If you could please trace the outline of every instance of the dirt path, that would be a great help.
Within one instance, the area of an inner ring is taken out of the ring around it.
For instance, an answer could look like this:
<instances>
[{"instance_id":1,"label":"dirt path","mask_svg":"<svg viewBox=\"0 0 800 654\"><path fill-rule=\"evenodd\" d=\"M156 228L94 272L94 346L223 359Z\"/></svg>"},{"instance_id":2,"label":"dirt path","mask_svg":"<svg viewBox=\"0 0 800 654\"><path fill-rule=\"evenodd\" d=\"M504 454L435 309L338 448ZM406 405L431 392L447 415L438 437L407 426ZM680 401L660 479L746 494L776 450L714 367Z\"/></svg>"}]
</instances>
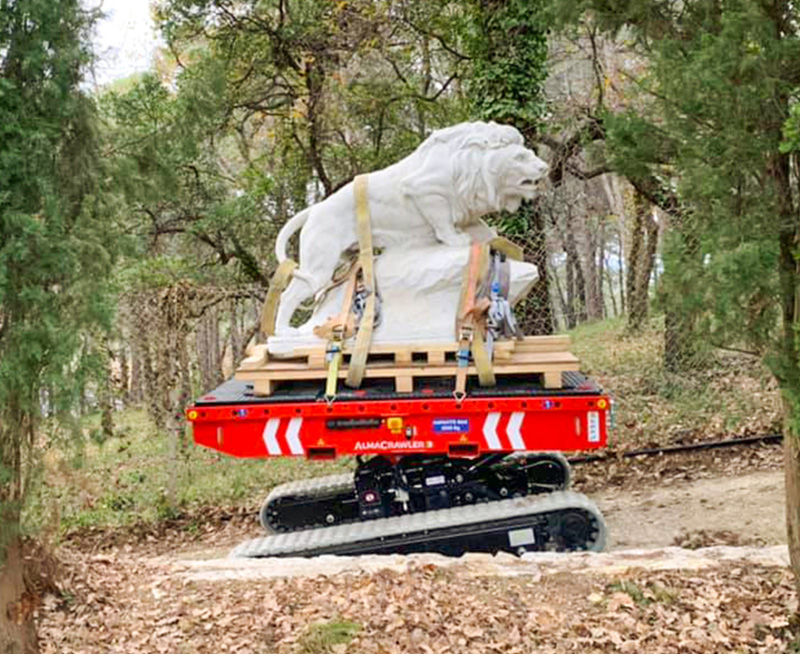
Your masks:
<instances>
[{"instance_id":1,"label":"dirt path","mask_svg":"<svg viewBox=\"0 0 800 654\"><path fill-rule=\"evenodd\" d=\"M618 552L634 549L652 550L680 546L692 549L711 546L742 546L753 548L785 544L783 473L777 470L762 470L746 474L702 478L694 481L678 480L643 488L623 487L603 490L591 494L606 518L608 530L607 552ZM262 536L261 528L254 521L214 535L215 537L189 547L177 548L158 558L163 562L208 561L211 568L235 568L229 560L223 561L232 547L245 539ZM309 561L299 558L291 566L291 575L303 575L303 568L318 572L320 559ZM378 557L378 568L386 565L387 557ZM367 557L359 557L367 568L372 567Z\"/></svg>"},{"instance_id":2,"label":"dirt path","mask_svg":"<svg viewBox=\"0 0 800 654\"><path fill-rule=\"evenodd\" d=\"M636 490L622 489L607 490L593 496L606 518L609 531L609 549L652 548L683 544L694 546L723 544L730 545L780 544L785 543L784 485L782 472L770 470L741 475L702 479L692 482Z\"/></svg>"}]
</instances>

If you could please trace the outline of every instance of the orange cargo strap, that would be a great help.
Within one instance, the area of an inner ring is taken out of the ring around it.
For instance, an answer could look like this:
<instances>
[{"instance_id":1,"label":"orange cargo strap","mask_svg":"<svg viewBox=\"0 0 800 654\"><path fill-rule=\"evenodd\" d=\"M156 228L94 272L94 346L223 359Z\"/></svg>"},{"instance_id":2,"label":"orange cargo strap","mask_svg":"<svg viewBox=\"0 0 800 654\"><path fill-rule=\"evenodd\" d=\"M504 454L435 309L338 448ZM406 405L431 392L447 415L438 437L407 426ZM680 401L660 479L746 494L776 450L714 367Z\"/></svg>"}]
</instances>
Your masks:
<instances>
[{"instance_id":1,"label":"orange cargo strap","mask_svg":"<svg viewBox=\"0 0 800 654\"><path fill-rule=\"evenodd\" d=\"M456 382L454 394L457 399L464 399L466 392L466 384L471 352L477 370L481 386L490 386L496 384L490 358L486 350L482 332L480 330L479 320L487 308L484 301L476 303L476 297L479 280L485 275L488 267L489 248L479 243L473 243L470 249L470 253L461 290L456 322L456 331L458 339Z\"/></svg>"}]
</instances>

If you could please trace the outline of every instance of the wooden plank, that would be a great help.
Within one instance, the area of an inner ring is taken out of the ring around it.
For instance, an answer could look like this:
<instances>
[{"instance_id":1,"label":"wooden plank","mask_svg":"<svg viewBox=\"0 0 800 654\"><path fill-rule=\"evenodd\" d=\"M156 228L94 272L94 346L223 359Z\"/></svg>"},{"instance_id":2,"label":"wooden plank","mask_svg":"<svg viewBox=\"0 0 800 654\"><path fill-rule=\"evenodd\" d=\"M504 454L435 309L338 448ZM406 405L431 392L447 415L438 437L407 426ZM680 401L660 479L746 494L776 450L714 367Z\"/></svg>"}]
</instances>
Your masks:
<instances>
[{"instance_id":1,"label":"wooden plank","mask_svg":"<svg viewBox=\"0 0 800 654\"><path fill-rule=\"evenodd\" d=\"M429 364L445 364L445 352L430 351L432 352L428 352L428 356L427 356Z\"/></svg>"},{"instance_id":2,"label":"wooden plank","mask_svg":"<svg viewBox=\"0 0 800 654\"><path fill-rule=\"evenodd\" d=\"M526 337L522 340L516 342L514 352L519 352L523 351L528 352L567 351L571 351L571 340L569 336L558 335L554 336Z\"/></svg>"},{"instance_id":3,"label":"wooden plank","mask_svg":"<svg viewBox=\"0 0 800 654\"><path fill-rule=\"evenodd\" d=\"M326 368L326 353L324 350L320 353L316 353L308 356L307 365L311 368Z\"/></svg>"},{"instance_id":4,"label":"wooden plank","mask_svg":"<svg viewBox=\"0 0 800 654\"><path fill-rule=\"evenodd\" d=\"M427 365L411 367L400 367L377 364L366 368L365 377L374 378L427 377L441 376L445 377L454 376L457 369L456 365L440 366ZM522 363L516 362L495 366L494 370L497 375L510 374L531 374L560 373L564 371L579 371L579 365L577 361L562 361L532 363L528 362ZM236 374L236 379L248 381L271 380L275 381L290 380L324 379L324 371L300 367L292 370L274 370L244 371ZM469 366L468 371L469 376L477 374L475 366ZM347 370L344 368L339 371L339 378L346 378Z\"/></svg>"},{"instance_id":5,"label":"wooden plank","mask_svg":"<svg viewBox=\"0 0 800 654\"><path fill-rule=\"evenodd\" d=\"M399 352L424 353L440 352L444 353L457 351L459 342L453 341L451 342L429 342L407 343L374 344L370 345L370 354L395 354ZM293 359L311 356L325 351L325 345L321 344L316 346L295 348L291 354L280 355L279 359ZM503 340L495 342L496 350L508 351L513 350L518 342L513 340ZM348 353L352 350L352 343L345 343L343 352Z\"/></svg>"},{"instance_id":6,"label":"wooden plank","mask_svg":"<svg viewBox=\"0 0 800 654\"><path fill-rule=\"evenodd\" d=\"M527 352L514 355L509 361L497 361L494 367L497 372L524 372L528 370L532 372L543 372L547 370L579 370L580 363L578 358L570 352ZM237 370L235 378L246 380L265 373L276 379L282 373L310 373L305 378L317 378L325 375L326 369L322 368L312 369L306 363L293 361L273 361L258 370ZM370 364L369 369L375 371L394 371L398 374L413 374L419 376L435 376L452 374L456 366L456 362L446 362L441 364L427 363L409 363L399 366L394 362L378 361ZM344 364L341 369L346 370L348 365Z\"/></svg>"},{"instance_id":7,"label":"wooden plank","mask_svg":"<svg viewBox=\"0 0 800 654\"><path fill-rule=\"evenodd\" d=\"M241 361L239 369L245 370L258 369L263 367L269 361L267 345L265 344L260 344L253 347L253 353L249 356Z\"/></svg>"}]
</instances>

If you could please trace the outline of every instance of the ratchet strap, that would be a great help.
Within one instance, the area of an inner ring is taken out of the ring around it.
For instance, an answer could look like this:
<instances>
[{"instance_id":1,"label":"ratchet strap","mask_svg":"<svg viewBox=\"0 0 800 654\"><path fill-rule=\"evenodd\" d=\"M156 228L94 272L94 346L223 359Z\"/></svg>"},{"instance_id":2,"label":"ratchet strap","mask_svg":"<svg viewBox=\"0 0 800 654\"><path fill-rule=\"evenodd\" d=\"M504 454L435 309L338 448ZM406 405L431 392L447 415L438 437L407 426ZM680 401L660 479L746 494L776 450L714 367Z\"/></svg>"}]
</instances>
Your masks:
<instances>
[{"instance_id":1,"label":"ratchet strap","mask_svg":"<svg viewBox=\"0 0 800 654\"><path fill-rule=\"evenodd\" d=\"M263 307L261 319L261 331L266 337L274 335L276 313L279 301L281 295L288 285L297 266L293 260L285 259L278 267L272 277Z\"/></svg>"},{"instance_id":2,"label":"ratchet strap","mask_svg":"<svg viewBox=\"0 0 800 654\"><path fill-rule=\"evenodd\" d=\"M456 321L456 332L459 343L456 357L457 363L455 394L457 399L463 399L466 392L467 375L471 354L478 373L480 386L490 386L496 384L490 357L485 346L480 323L483 315L490 307L486 299L477 300L477 291L480 280L486 275L489 261L489 246L474 242L470 249L469 258L462 285Z\"/></svg>"},{"instance_id":3,"label":"ratchet strap","mask_svg":"<svg viewBox=\"0 0 800 654\"><path fill-rule=\"evenodd\" d=\"M328 401L333 401L337 392L339 370L343 356L343 346L344 340L352 335L355 329L355 320L352 308L360 267L360 263L356 261L347 274L341 311L337 316L329 317L325 323L314 328L313 333L318 337L327 340L325 361L326 359L327 365L325 396Z\"/></svg>"},{"instance_id":4,"label":"ratchet strap","mask_svg":"<svg viewBox=\"0 0 800 654\"><path fill-rule=\"evenodd\" d=\"M376 292L373 265L373 252L370 210L368 200L367 175L359 175L354 180L353 185L355 200L356 222L359 250L359 261L366 300L363 313L360 320L351 356L346 382L348 386L356 388L360 386L363 378L371 342L375 319L375 312Z\"/></svg>"}]
</instances>

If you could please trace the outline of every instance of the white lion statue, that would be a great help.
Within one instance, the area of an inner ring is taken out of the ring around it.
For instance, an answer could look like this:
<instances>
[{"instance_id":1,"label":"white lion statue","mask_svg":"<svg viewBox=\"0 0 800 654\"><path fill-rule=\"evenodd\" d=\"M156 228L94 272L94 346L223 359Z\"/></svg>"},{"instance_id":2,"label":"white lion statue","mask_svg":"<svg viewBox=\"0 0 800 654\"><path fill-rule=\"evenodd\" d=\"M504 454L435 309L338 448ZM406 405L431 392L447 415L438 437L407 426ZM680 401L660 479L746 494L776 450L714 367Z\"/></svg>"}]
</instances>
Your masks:
<instances>
[{"instance_id":1,"label":"white lion statue","mask_svg":"<svg viewBox=\"0 0 800 654\"><path fill-rule=\"evenodd\" d=\"M545 176L548 165L523 145L523 137L515 128L490 122L467 122L433 132L412 154L385 169L369 173L368 191L373 243L377 248L418 247L440 242L452 246L469 245L471 237L461 230L477 223L486 214L503 210L515 212L524 199L532 199L536 191L536 182ZM279 263L286 259L286 245L292 234L301 228L299 266L281 297L276 322L276 332L287 331L294 312L305 299L315 295L330 282L342 254L357 242L354 191L351 182L321 202L306 209L290 219L277 236L275 250Z\"/></svg>"}]
</instances>

